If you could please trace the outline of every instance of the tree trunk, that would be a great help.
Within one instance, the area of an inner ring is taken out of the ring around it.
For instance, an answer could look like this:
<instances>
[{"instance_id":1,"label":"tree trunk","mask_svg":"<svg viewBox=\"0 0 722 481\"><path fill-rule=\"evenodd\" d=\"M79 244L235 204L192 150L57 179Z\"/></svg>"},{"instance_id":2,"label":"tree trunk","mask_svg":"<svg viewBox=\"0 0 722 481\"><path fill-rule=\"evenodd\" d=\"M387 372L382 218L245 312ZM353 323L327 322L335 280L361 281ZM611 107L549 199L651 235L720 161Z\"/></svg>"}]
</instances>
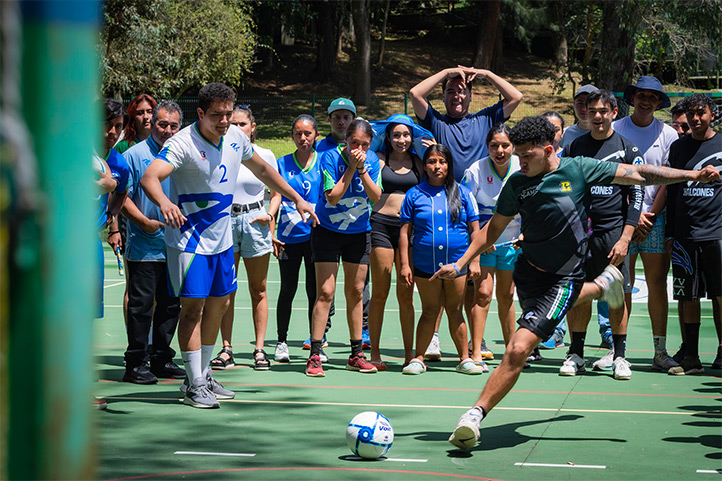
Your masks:
<instances>
[{"instance_id":1,"label":"tree trunk","mask_svg":"<svg viewBox=\"0 0 722 481\"><path fill-rule=\"evenodd\" d=\"M370 40L370 27L367 0L352 0L352 16L356 41L356 47L355 51L356 55L354 102L360 105L368 105L370 101L370 59L371 55Z\"/></svg>"},{"instance_id":2,"label":"tree trunk","mask_svg":"<svg viewBox=\"0 0 722 481\"><path fill-rule=\"evenodd\" d=\"M321 77L329 77L335 72L336 68L337 54L338 30L338 2L325 0L312 3L313 7L317 13L316 29L318 33L317 42L317 56L315 68L315 72Z\"/></svg>"},{"instance_id":3,"label":"tree trunk","mask_svg":"<svg viewBox=\"0 0 722 481\"><path fill-rule=\"evenodd\" d=\"M641 19L639 4L639 0L630 0L624 3L610 2L602 3L603 13L602 42L596 82L596 87L615 91L621 91L631 82L635 64L635 33L640 25Z\"/></svg>"},{"instance_id":4,"label":"tree trunk","mask_svg":"<svg viewBox=\"0 0 722 481\"><path fill-rule=\"evenodd\" d=\"M564 25L568 16L564 8L565 4L559 1L549 2L549 12L552 25L552 30L554 33L555 48L554 49L554 62L556 66L562 68L567 66L568 60L568 43L565 26Z\"/></svg>"},{"instance_id":5,"label":"tree trunk","mask_svg":"<svg viewBox=\"0 0 722 481\"><path fill-rule=\"evenodd\" d=\"M390 8L390 0L386 0L386 2L382 26L381 36L378 54L376 62L376 67L381 67L383 63L384 52L385 48L385 41L387 25L388 16Z\"/></svg>"},{"instance_id":6,"label":"tree trunk","mask_svg":"<svg viewBox=\"0 0 722 481\"><path fill-rule=\"evenodd\" d=\"M499 26L499 19L501 7L501 0L491 0L479 4L481 12L479 31L475 53L473 58L472 65L477 68L487 69L491 68L495 50L495 43L497 36L497 30Z\"/></svg>"}]
</instances>

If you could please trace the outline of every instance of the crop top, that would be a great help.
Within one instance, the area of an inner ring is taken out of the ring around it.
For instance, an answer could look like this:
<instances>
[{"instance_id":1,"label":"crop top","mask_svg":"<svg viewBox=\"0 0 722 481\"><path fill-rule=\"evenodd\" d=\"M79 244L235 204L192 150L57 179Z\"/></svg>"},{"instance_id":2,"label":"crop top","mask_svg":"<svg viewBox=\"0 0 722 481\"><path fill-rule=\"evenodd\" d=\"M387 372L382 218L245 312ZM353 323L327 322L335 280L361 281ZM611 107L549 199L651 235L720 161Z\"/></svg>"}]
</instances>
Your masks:
<instances>
[{"instance_id":1,"label":"crop top","mask_svg":"<svg viewBox=\"0 0 722 481\"><path fill-rule=\"evenodd\" d=\"M387 163L383 168L381 173L383 193L405 193L414 186L418 185L420 181L420 177L414 165L410 171L404 174L397 174Z\"/></svg>"}]
</instances>

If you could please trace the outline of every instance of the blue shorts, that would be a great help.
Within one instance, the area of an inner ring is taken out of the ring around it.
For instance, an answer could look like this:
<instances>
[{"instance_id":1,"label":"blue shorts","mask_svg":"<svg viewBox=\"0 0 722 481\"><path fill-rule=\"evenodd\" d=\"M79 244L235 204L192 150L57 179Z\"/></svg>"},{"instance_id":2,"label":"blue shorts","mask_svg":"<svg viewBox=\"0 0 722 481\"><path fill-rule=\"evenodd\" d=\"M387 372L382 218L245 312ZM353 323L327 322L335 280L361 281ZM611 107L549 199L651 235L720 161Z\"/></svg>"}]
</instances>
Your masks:
<instances>
[{"instance_id":1,"label":"blue shorts","mask_svg":"<svg viewBox=\"0 0 722 481\"><path fill-rule=\"evenodd\" d=\"M237 214L233 214L231 218L231 226L233 238L233 252L240 252L242 257L247 258L259 257L273 252L272 239L269 225L264 225L258 222L252 223L250 222L259 217L267 216L266 210L262 208L256 208L244 213Z\"/></svg>"},{"instance_id":2,"label":"blue shorts","mask_svg":"<svg viewBox=\"0 0 722 481\"><path fill-rule=\"evenodd\" d=\"M666 216L666 211L661 211L656 217L652 229L643 242L630 242L628 250L628 255L643 253L666 253L666 238L665 234Z\"/></svg>"},{"instance_id":3,"label":"blue shorts","mask_svg":"<svg viewBox=\"0 0 722 481\"><path fill-rule=\"evenodd\" d=\"M504 246L496 249L496 251L489 254L484 254L480 255L480 266L494 268L498 270L509 271L513 271L520 250L515 249L513 246Z\"/></svg>"},{"instance_id":4,"label":"blue shorts","mask_svg":"<svg viewBox=\"0 0 722 481\"><path fill-rule=\"evenodd\" d=\"M237 290L235 263L233 249L230 248L220 254L206 255L185 252L166 246L167 254L168 283L170 295L174 297L201 298L225 296Z\"/></svg>"}]
</instances>

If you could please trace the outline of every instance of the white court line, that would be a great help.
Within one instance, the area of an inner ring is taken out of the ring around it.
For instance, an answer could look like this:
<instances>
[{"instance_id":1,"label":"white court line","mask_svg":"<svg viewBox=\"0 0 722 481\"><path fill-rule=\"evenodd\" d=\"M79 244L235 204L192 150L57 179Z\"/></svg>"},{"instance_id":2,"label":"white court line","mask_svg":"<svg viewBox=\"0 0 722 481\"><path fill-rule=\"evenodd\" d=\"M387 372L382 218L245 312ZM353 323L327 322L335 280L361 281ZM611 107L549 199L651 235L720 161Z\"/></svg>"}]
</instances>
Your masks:
<instances>
[{"instance_id":1,"label":"white court line","mask_svg":"<svg viewBox=\"0 0 722 481\"><path fill-rule=\"evenodd\" d=\"M426 459L415 459L393 458L380 458L377 460L381 461L402 462L413 462L424 463L429 461ZM349 456L344 459L356 461L364 460L366 459L358 456Z\"/></svg>"},{"instance_id":2,"label":"white court line","mask_svg":"<svg viewBox=\"0 0 722 481\"><path fill-rule=\"evenodd\" d=\"M257 455L254 453L231 453L209 452L205 452L183 451L177 451L173 454L180 455L194 455L217 456L223 456L246 457L253 457Z\"/></svg>"},{"instance_id":3,"label":"white court line","mask_svg":"<svg viewBox=\"0 0 722 481\"><path fill-rule=\"evenodd\" d=\"M557 464L535 463L527 463L524 462L520 463L515 463L515 466L524 466L547 467L570 468L576 468L599 469L606 469L606 466L602 465L588 465L566 464Z\"/></svg>"},{"instance_id":4,"label":"white court line","mask_svg":"<svg viewBox=\"0 0 722 481\"><path fill-rule=\"evenodd\" d=\"M120 285L124 285L125 283L125 281L119 281L114 284L106 285L104 285L104 289L112 287L115 287Z\"/></svg>"},{"instance_id":5,"label":"white court line","mask_svg":"<svg viewBox=\"0 0 722 481\"><path fill-rule=\"evenodd\" d=\"M711 474L722 474L722 469L712 470L705 470L700 469L696 470L696 473Z\"/></svg>"}]
</instances>

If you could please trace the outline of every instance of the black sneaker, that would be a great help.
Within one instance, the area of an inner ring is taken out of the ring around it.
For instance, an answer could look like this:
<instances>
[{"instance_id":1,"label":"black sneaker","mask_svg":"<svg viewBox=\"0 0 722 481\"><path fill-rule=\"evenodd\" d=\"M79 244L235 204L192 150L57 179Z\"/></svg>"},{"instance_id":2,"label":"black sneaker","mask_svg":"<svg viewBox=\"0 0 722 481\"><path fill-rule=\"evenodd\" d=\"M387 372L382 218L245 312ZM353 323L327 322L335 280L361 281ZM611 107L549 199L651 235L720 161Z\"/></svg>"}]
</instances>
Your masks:
<instances>
[{"instance_id":1,"label":"black sneaker","mask_svg":"<svg viewBox=\"0 0 722 481\"><path fill-rule=\"evenodd\" d=\"M543 358L538 347L536 347L530 354L527 358L526 362L528 363L542 360Z\"/></svg>"},{"instance_id":2,"label":"black sneaker","mask_svg":"<svg viewBox=\"0 0 722 481\"><path fill-rule=\"evenodd\" d=\"M680 346L678 351L672 357L673 360L678 364L684 359L686 352L686 346L684 342L682 342Z\"/></svg>"},{"instance_id":3,"label":"black sneaker","mask_svg":"<svg viewBox=\"0 0 722 481\"><path fill-rule=\"evenodd\" d=\"M158 378L179 379L183 379L186 375L186 371L178 366L177 364L172 361L169 361L163 364L151 364L150 371Z\"/></svg>"},{"instance_id":4,"label":"black sneaker","mask_svg":"<svg viewBox=\"0 0 722 481\"><path fill-rule=\"evenodd\" d=\"M672 367L668 370L668 374L673 375L688 375L701 374L705 371L698 356L694 357L690 356L686 356L678 365L680 366Z\"/></svg>"},{"instance_id":5,"label":"black sneaker","mask_svg":"<svg viewBox=\"0 0 722 481\"><path fill-rule=\"evenodd\" d=\"M722 346L718 346L717 353L715 358L711 366L712 369L718 370L722 369Z\"/></svg>"},{"instance_id":6,"label":"black sneaker","mask_svg":"<svg viewBox=\"0 0 722 481\"><path fill-rule=\"evenodd\" d=\"M122 381L137 384L154 384L158 382L158 378L152 373L146 364L142 364L131 368L126 368Z\"/></svg>"}]
</instances>

